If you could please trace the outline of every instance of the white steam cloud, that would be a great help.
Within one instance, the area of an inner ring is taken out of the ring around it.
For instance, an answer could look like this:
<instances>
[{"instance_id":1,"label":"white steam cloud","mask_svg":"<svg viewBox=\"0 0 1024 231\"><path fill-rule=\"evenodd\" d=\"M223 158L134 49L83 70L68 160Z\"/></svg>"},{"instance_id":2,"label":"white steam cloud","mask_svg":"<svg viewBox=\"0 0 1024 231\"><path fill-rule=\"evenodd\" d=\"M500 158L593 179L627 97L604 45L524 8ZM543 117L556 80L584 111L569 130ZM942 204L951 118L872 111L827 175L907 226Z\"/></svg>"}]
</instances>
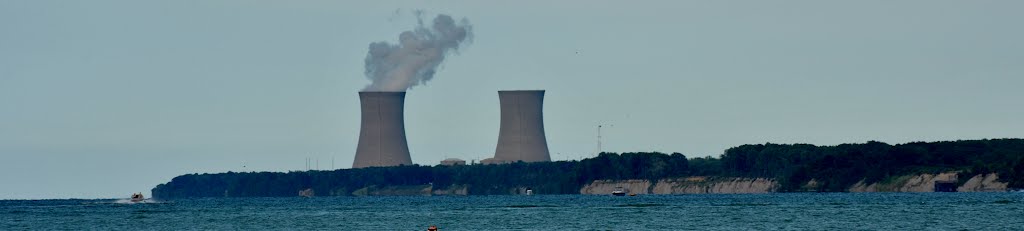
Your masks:
<instances>
[{"instance_id":1,"label":"white steam cloud","mask_svg":"<svg viewBox=\"0 0 1024 231\"><path fill-rule=\"evenodd\" d=\"M365 75L373 82L362 91L405 91L432 79L438 68L448 54L457 51L462 45L472 39L472 28L467 19L462 19L458 23L450 16L442 14L436 16L433 20L433 24L428 27L424 25L421 13L417 13L418 19L418 26L412 30L403 32L399 35L399 44L393 44L386 42L374 42L369 45L369 49L365 62Z\"/></svg>"}]
</instances>

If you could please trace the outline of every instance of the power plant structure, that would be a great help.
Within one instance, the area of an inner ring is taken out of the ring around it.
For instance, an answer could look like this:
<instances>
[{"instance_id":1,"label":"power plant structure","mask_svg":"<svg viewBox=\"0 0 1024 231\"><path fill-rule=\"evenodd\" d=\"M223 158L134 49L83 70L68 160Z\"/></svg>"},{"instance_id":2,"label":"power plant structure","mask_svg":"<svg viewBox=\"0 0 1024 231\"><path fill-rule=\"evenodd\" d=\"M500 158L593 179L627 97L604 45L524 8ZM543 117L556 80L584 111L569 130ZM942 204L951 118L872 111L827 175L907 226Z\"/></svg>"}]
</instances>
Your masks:
<instances>
[{"instance_id":1,"label":"power plant structure","mask_svg":"<svg viewBox=\"0 0 1024 231\"><path fill-rule=\"evenodd\" d=\"M405 133L404 120L404 101L406 92L363 91L359 92L361 107L361 126L359 140L352 168L358 168L382 166L413 165L412 164Z\"/></svg>"},{"instance_id":2,"label":"power plant structure","mask_svg":"<svg viewBox=\"0 0 1024 231\"><path fill-rule=\"evenodd\" d=\"M500 127L497 145L494 158L486 161L493 163L504 163L521 161L526 162L543 162L551 160L545 134L543 120L543 106L544 90L515 90L513 91L499 91L500 111Z\"/></svg>"}]
</instances>

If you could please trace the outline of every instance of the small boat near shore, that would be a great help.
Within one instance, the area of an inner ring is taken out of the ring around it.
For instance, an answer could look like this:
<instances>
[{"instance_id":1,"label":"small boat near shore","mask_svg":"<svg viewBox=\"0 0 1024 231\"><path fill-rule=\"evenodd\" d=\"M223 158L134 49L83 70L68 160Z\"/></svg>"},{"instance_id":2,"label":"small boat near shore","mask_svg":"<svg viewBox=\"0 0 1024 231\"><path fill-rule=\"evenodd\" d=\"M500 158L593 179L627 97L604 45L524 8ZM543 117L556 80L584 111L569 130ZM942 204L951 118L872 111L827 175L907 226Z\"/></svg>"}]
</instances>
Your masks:
<instances>
[{"instance_id":1,"label":"small boat near shore","mask_svg":"<svg viewBox=\"0 0 1024 231\"><path fill-rule=\"evenodd\" d=\"M130 199L130 203L131 202L135 203L142 202L146 199L145 198L142 193L133 193Z\"/></svg>"},{"instance_id":2,"label":"small boat near shore","mask_svg":"<svg viewBox=\"0 0 1024 231\"><path fill-rule=\"evenodd\" d=\"M625 196L626 194L626 190L621 187L615 187L617 188L610 193L614 196Z\"/></svg>"}]
</instances>

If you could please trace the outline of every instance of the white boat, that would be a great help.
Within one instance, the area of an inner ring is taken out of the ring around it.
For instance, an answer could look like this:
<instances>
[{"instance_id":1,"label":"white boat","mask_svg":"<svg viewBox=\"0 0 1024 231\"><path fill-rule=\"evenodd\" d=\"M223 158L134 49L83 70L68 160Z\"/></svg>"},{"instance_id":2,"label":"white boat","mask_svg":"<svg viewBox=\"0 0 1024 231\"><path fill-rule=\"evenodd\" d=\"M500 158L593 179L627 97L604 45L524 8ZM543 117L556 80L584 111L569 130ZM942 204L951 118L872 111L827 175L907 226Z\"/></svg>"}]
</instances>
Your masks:
<instances>
[{"instance_id":1,"label":"white boat","mask_svg":"<svg viewBox=\"0 0 1024 231\"><path fill-rule=\"evenodd\" d=\"M141 202L145 200L145 199L142 193L135 193L131 195L130 201L134 203L137 202Z\"/></svg>"},{"instance_id":2,"label":"white boat","mask_svg":"<svg viewBox=\"0 0 1024 231\"><path fill-rule=\"evenodd\" d=\"M612 195L617 196L625 196L626 194L626 190L625 190L621 187L616 187L616 189L612 191Z\"/></svg>"}]
</instances>

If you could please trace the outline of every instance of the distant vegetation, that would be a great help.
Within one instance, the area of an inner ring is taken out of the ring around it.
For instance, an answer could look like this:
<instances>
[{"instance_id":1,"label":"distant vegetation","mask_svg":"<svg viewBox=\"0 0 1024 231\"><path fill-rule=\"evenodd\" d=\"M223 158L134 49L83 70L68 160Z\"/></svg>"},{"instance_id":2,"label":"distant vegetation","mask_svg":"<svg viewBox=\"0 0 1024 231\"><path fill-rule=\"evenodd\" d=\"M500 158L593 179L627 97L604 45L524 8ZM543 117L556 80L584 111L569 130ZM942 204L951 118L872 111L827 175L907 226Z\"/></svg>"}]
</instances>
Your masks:
<instances>
[{"instance_id":1,"label":"distant vegetation","mask_svg":"<svg viewBox=\"0 0 1024 231\"><path fill-rule=\"evenodd\" d=\"M720 158L687 158L681 153L668 154L652 152L622 153L602 153L598 156L580 161L566 161L493 165L445 166L406 166L279 173L267 172L204 174L192 174L179 176L153 189L153 196L160 198L199 197L268 197L295 196L300 189L312 188L320 196L347 196L360 189L373 186L377 187L432 184L436 190L459 185L467 185L468 193L473 195L508 194L518 188L530 188L539 193L552 194L575 194L584 185L594 180L643 179L652 180L691 176L758 177L775 178L782 186L781 191L798 191L808 180L815 179L819 184L818 191L844 191L858 181L873 183L901 175L958 170L964 175L995 173L1012 188L1024 188L1024 139L994 139L902 144L894 146L879 142L830 146L817 146L805 144L771 144L745 145L728 149Z\"/></svg>"},{"instance_id":2,"label":"distant vegetation","mask_svg":"<svg viewBox=\"0 0 1024 231\"><path fill-rule=\"evenodd\" d=\"M822 147L804 144L784 145L777 144L745 145L728 149L721 157L721 174L730 176L769 177L777 179L782 185L782 189L789 191L798 190L802 184L812 179L818 181L823 191L844 191L861 179L870 184L887 178L903 175L957 170L962 171L960 179L966 179L976 174L997 173L1001 180L1007 182L1011 188L1024 188L1024 139L994 139L933 142L917 142L898 145L894 146L879 142L870 142L863 144L848 144Z\"/></svg>"}]
</instances>

